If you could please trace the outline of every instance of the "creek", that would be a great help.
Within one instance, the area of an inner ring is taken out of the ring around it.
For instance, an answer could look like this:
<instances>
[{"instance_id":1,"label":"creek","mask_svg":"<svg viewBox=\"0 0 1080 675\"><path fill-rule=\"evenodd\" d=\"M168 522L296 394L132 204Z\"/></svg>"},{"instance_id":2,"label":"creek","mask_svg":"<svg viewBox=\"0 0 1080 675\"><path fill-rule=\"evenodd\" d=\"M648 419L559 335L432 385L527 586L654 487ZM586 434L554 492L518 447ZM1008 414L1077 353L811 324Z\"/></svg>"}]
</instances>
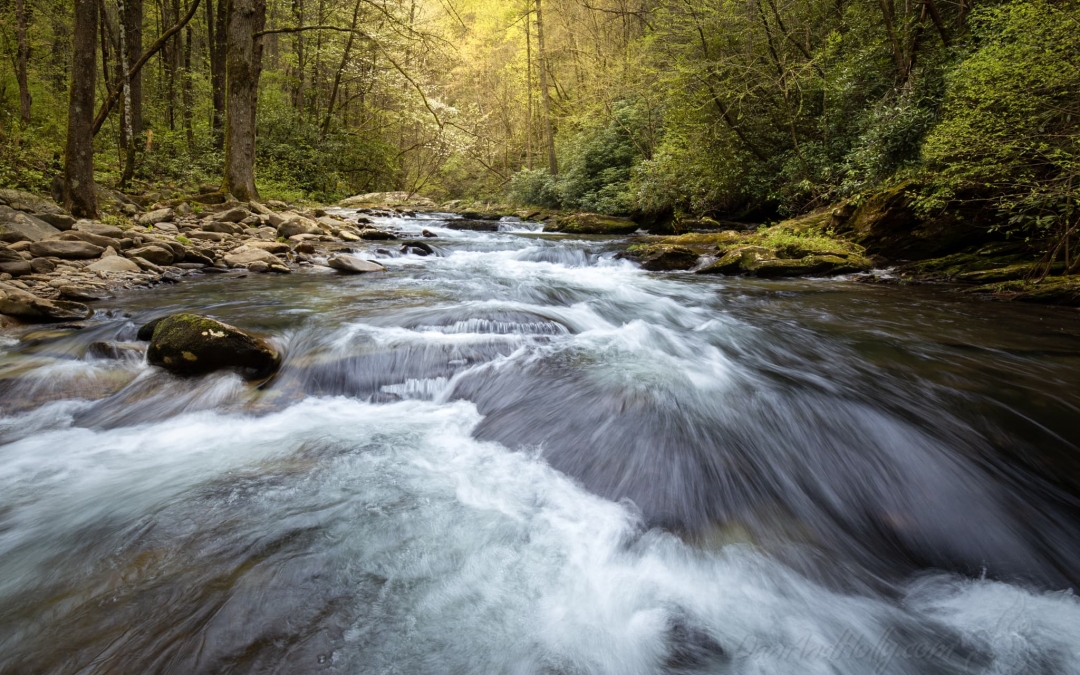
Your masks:
<instances>
[{"instance_id":1,"label":"creek","mask_svg":"<svg viewBox=\"0 0 1080 675\"><path fill-rule=\"evenodd\" d=\"M415 237L429 228L435 255L375 254L388 273L342 277L322 267L291 275L212 276L103 301L82 330L44 327L19 339L0 337L0 673L836 673L1076 673L1080 667L1080 603L1070 591L1080 580L1080 317L1072 310L973 300L941 289L876 286L843 279L769 281L646 271L613 257L625 240L540 234L527 223L505 223L499 233L450 230L444 215L374 219ZM173 311L195 311L263 335L285 354L281 371L259 387L226 373L185 380L148 366L140 355L103 359L87 352L95 341L129 342L143 322Z\"/></svg>"}]
</instances>

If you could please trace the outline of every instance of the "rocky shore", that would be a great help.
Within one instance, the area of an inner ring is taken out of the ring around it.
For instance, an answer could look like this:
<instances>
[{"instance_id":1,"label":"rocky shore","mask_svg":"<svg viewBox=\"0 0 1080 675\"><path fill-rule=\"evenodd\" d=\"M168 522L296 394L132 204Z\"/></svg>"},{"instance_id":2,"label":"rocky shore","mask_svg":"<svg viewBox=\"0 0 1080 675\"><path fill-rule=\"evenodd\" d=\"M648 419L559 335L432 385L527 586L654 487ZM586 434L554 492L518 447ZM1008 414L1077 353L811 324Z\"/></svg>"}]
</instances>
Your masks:
<instances>
[{"instance_id":1,"label":"rocky shore","mask_svg":"<svg viewBox=\"0 0 1080 675\"><path fill-rule=\"evenodd\" d=\"M372 227L370 219L361 214L351 221L320 209L295 209L281 202L256 203L225 199L221 204L209 205L183 201L173 206L160 205L129 217L110 216L101 221L76 220L50 201L16 190L0 190L0 321L31 323L64 322L88 318L93 312L88 304L120 291L176 282L191 275L242 273L270 273L287 274L307 266L323 264L344 274L382 271L380 264L353 256L358 242L392 242L398 235ZM368 215L389 215L389 211L371 210Z\"/></svg>"}]
</instances>

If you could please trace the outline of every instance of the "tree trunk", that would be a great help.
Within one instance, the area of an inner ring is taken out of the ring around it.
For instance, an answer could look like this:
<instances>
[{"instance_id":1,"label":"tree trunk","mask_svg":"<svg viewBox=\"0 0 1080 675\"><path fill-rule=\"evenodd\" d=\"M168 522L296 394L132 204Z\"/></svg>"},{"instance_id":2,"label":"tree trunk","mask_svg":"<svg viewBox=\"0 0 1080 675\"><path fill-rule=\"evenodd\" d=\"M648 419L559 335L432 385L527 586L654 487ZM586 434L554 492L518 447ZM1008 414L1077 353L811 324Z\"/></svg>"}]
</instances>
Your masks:
<instances>
[{"instance_id":1,"label":"tree trunk","mask_svg":"<svg viewBox=\"0 0 1080 675\"><path fill-rule=\"evenodd\" d=\"M227 79L225 135L225 164L222 191L232 193L238 200L245 201L258 198L254 177L256 133L255 118L259 78L261 73L261 37L255 37L255 33L261 31L265 22L266 0L231 0L227 32Z\"/></svg>"},{"instance_id":2,"label":"tree trunk","mask_svg":"<svg viewBox=\"0 0 1080 675\"><path fill-rule=\"evenodd\" d=\"M188 148L191 153L195 151L195 142L192 118L194 105L194 98L191 72L193 32L190 23L185 30L186 36L183 52L183 62L181 74L181 83L182 95L181 110Z\"/></svg>"},{"instance_id":3,"label":"tree trunk","mask_svg":"<svg viewBox=\"0 0 1080 675\"><path fill-rule=\"evenodd\" d=\"M125 33L127 46L125 59L129 67L138 61L142 54L143 48L142 34L143 12L143 0L125 0L123 13L125 25ZM129 78L131 117L131 130L136 138L141 134L143 129L142 108L142 78L141 73L137 73ZM131 146L136 147L133 140Z\"/></svg>"},{"instance_id":4,"label":"tree trunk","mask_svg":"<svg viewBox=\"0 0 1080 675\"><path fill-rule=\"evenodd\" d=\"M551 121L550 110L547 61L543 35L542 0L536 0L537 41L539 64L539 78L541 89L541 108L544 133L548 156L549 173L553 176L558 176L558 168Z\"/></svg>"},{"instance_id":5,"label":"tree trunk","mask_svg":"<svg viewBox=\"0 0 1080 675\"><path fill-rule=\"evenodd\" d=\"M210 45L211 77L213 110L212 127L215 149L222 149L224 145L225 97L226 82L227 34L229 7L230 0L218 0L214 21L213 38Z\"/></svg>"},{"instance_id":6,"label":"tree trunk","mask_svg":"<svg viewBox=\"0 0 1080 675\"><path fill-rule=\"evenodd\" d=\"M98 14L97 0L72 0L74 8L73 50L69 106L68 131L66 150L64 188L65 204L76 217L96 217L97 209L94 176L93 133L92 128L94 117L96 74L96 45Z\"/></svg>"},{"instance_id":7,"label":"tree trunk","mask_svg":"<svg viewBox=\"0 0 1080 675\"><path fill-rule=\"evenodd\" d=\"M351 25L346 44L339 67L336 71L326 112L324 121L321 127L320 138L324 140L328 133L335 104L344 71L348 63L355 36L361 2L363 0L357 0L354 9Z\"/></svg>"},{"instance_id":8,"label":"tree trunk","mask_svg":"<svg viewBox=\"0 0 1080 675\"><path fill-rule=\"evenodd\" d=\"M122 117L121 143L125 161L120 184L121 189L126 189L132 178L134 170L135 150L132 116L131 92L128 57L125 0L117 0L119 17L118 25L119 41L118 59L120 63L121 83L123 93L121 113Z\"/></svg>"},{"instance_id":9,"label":"tree trunk","mask_svg":"<svg viewBox=\"0 0 1080 675\"><path fill-rule=\"evenodd\" d=\"M28 124L30 120L32 98L29 90L27 69L29 56L29 49L27 37L28 18L24 0L16 0L17 42L16 76L18 81L20 104L20 119L23 124Z\"/></svg>"},{"instance_id":10,"label":"tree trunk","mask_svg":"<svg viewBox=\"0 0 1080 675\"><path fill-rule=\"evenodd\" d=\"M529 170L533 170L533 150L532 145L533 133L532 110L532 65L531 42L531 27L532 17L527 4L526 6L525 27L526 49L526 97L527 101L526 118L526 165Z\"/></svg>"}]
</instances>

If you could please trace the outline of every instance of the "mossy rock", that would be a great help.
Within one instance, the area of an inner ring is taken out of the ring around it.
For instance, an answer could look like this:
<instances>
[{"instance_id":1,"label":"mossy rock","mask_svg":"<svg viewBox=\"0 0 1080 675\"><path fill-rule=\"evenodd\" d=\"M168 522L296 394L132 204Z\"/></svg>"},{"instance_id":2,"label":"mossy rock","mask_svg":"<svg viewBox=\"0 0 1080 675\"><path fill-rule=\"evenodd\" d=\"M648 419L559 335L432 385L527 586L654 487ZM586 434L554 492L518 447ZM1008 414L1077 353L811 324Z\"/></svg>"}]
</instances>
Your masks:
<instances>
[{"instance_id":1,"label":"mossy rock","mask_svg":"<svg viewBox=\"0 0 1080 675\"><path fill-rule=\"evenodd\" d=\"M643 244L630 246L624 253L617 256L631 259L636 261L645 269L651 271L689 270L698 263L699 254L687 247L667 244Z\"/></svg>"},{"instance_id":2,"label":"mossy rock","mask_svg":"<svg viewBox=\"0 0 1080 675\"><path fill-rule=\"evenodd\" d=\"M1060 276L1058 277L1048 277L1039 282L1033 282L1018 280L979 286L966 290L965 293L994 296L999 299L1076 307L1080 306L1080 276Z\"/></svg>"},{"instance_id":3,"label":"mossy rock","mask_svg":"<svg viewBox=\"0 0 1080 675\"><path fill-rule=\"evenodd\" d=\"M545 226L544 230L572 234L621 235L631 234L639 229L639 225L632 220L628 219L589 213L578 213L578 214L559 216Z\"/></svg>"},{"instance_id":4,"label":"mossy rock","mask_svg":"<svg viewBox=\"0 0 1080 675\"><path fill-rule=\"evenodd\" d=\"M246 379L260 379L271 375L280 365L280 355L265 342L234 327L203 316L183 313L168 316L155 322L147 356L147 362L181 375L199 375L225 369L234 369Z\"/></svg>"}]
</instances>

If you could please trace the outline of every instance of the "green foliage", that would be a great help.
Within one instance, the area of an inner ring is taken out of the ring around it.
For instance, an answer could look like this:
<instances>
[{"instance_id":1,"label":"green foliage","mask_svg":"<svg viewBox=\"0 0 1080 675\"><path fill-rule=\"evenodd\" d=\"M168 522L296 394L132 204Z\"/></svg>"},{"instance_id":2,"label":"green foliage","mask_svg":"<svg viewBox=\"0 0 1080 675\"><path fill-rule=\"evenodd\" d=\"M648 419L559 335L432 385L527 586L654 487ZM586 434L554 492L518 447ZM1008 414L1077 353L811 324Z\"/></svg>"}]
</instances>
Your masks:
<instances>
[{"instance_id":1,"label":"green foliage","mask_svg":"<svg viewBox=\"0 0 1080 675\"><path fill-rule=\"evenodd\" d=\"M958 200L980 200L1007 214L1007 229L1037 234L1063 224L1075 211L1074 202L1080 183L1080 25L1076 17L1076 4L1032 0L983 9L972 18L977 48L948 76L948 90L942 119L927 139L924 154L930 178L919 205L926 210L944 207Z\"/></svg>"}]
</instances>

